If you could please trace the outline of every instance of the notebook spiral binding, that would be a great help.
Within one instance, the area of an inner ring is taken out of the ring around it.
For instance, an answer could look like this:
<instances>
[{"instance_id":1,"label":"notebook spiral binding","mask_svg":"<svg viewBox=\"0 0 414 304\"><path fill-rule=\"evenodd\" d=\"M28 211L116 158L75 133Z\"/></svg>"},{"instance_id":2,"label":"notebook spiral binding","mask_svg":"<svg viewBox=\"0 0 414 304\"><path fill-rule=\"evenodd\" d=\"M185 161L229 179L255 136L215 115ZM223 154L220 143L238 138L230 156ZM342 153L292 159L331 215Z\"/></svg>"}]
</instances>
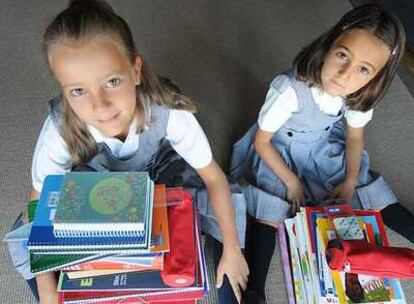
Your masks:
<instances>
[{"instance_id":1,"label":"notebook spiral binding","mask_svg":"<svg viewBox=\"0 0 414 304\"><path fill-rule=\"evenodd\" d=\"M103 229L95 230L85 230L65 229L53 229L53 234L54 232L55 237L59 238L76 237L145 237L145 231L127 230L107 230Z\"/></svg>"}]
</instances>

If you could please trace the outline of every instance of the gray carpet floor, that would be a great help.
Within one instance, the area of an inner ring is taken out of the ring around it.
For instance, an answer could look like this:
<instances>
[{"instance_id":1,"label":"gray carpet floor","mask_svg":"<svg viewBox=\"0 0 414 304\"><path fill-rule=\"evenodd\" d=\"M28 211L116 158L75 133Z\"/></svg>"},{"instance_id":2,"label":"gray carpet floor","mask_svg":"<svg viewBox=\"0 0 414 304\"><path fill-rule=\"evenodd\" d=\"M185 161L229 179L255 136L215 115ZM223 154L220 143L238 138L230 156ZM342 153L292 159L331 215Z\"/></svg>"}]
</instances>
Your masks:
<instances>
[{"instance_id":1,"label":"gray carpet floor","mask_svg":"<svg viewBox=\"0 0 414 304\"><path fill-rule=\"evenodd\" d=\"M309 1L263 0L217 1L205 0L170 1L154 0L111 0L115 10L127 20L130 25L142 54L152 65L156 71L175 80L197 103L199 108L198 118L206 132L217 160L226 171L232 145L248 128L255 120L262 104L270 81L278 73L289 68L295 55L302 47L331 26L345 12L352 7L346 0L317 0ZM0 192L1 212L0 235L4 236L20 210L26 205L30 184L30 165L35 143L44 119L47 114L46 101L59 92L45 64L41 51L42 33L55 14L65 7L67 1L61 0L1 0L0 19L0 142ZM395 191L402 204L414 211L414 195L412 189L414 182L414 134L413 129L414 99L398 76L385 99L375 111L373 120L368 126L366 132L366 144L371 156L372 166L383 174ZM5 244L0 244L0 303L32 303L30 292L13 268ZM276 250L267 285L268 303L286 303L280 259ZM414 282L405 281L404 286L409 303L414 303ZM404 246L410 246L408 242L390 231L391 243ZM213 291L206 302L217 303Z\"/></svg>"}]
</instances>

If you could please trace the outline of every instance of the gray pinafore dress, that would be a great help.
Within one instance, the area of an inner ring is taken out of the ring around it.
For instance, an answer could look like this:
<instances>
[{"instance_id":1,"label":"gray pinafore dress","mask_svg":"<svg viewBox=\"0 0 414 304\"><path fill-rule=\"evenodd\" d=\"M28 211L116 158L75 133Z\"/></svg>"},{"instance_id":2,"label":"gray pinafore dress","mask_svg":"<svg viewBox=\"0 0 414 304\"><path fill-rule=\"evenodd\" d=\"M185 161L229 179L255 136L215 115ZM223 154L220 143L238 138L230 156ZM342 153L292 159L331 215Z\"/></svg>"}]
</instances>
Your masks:
<instances>
[{"instance_id":1,"label":"gray pinafore dress","mask_svg":"<svg viewBox=\"0 0 414 304\"><path fill-rule=\"evenodd\" d=\"M73 167L71 171L148 171L153 182L165 184L170 187L181 186L191 193L194 201L197 205L201 216L201 230L222 242L222 236L207 193L204 183L193 168L187 164L183 158L171 147L169 141L165 139L170 109L153 103L150 107L150 125L139 135L139 145L137 150L131 157L120 159L114 156L107 145L103 143L99 143L99 151L86 165ZM20 243L9 247L13 263L17 271L27 280L34 277L30 270L29 257L27 245L27 239L31 229L27 229L27 234L23 235ZM241 246L244 247L246 224L246 203L242 189L237 185L230 185L232 192L232 200L234 208L236 226ZM60 130L61 124L61 97L56 97L49 102L50 110L50 116L56 127ZM12 233L24 225L21 214L12 228Z\"/></svg>"},{"instance_id":2,"label":"gray pinafore dress","mask_svg":"<svg viewBox=\"0 0 414 304\"><path fill-rule=\"evenodd\" d=\"M148 171L152 180L157 183L162 183L172 187L181 186L186 188L192 195L193 199L197 205L201 216L201 227L204 232L209 234L217 240L222 241L222 236L208 196L207 190L203 182L196 172L172 147L166 137L167 126L170 113L170 109L151 102L150 107L150 125L139 135L139 143L137 151L131 156L127 158L120 159L114 156L107 145L103 143L99 144L99 151L85 166L72 168L76 171ZM245 238L246 220L246 204L242 190L237 184L230 185L232 193L232 200L234 208L236 227L241 245L243 248ZM50 102L52 119L58 127L61 121L60 114L60 101L58 97Z\"/></svg>"},{"instance_id":3,"label":"gray pinafore dress","mask_svg":"<svg viewBox=\"0 0 414 304\"><path fill-rule=\"evenodd\" d=\"M336 116L329 115L321 111L313 98L310 88L304 83L295 79L294 74L290 71L276 79L270 84L282 93L291 85L297 95L298 101L298 109L279 130L275 132L271 142L288 166L299 178L303 184L305 195L305 202L313 205L324 201L333 189L346 178L345 163L345 132L342 120L344 106ZM231 163L231 178L238 181L243 185L249 216L259 219L278 222L291 216L291 206L286 200L286 188L284 184L269 168L261 159L255 150L253 144L254 136L258 126L257 123L234 145ZM379 209L398 201L388 185L378 173L371 170L369 164L369 156L364 149L362 157L357 187L351 203L354 209Z\"/></svg>"}]
</instances>

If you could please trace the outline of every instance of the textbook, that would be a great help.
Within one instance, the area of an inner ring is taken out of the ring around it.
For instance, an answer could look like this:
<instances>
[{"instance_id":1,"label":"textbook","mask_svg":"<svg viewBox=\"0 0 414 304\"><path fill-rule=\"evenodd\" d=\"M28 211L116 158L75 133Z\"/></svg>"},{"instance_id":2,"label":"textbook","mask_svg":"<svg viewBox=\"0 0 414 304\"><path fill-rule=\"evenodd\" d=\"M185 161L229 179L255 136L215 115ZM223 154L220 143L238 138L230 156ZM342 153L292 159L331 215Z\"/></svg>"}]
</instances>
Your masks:
<instances>
[{"instance_id":1,"label":"textbook","mask_svg":"<svg viewBox=\"0 0 414 304\"><path fill-rule=\"evenodd\" d=\"M151 271L163 269L163 253L168 252L170 248L169 239L169 234L167 208L166 186L162 184L154 185L154 197L153 210L152 233L150 254L106 256L70 266L63 269L68 272L69 279L95 276L114 273L118 273L134 271Z\"/></svg>"},{"instance_id":2,"label":"textbook","mask_svg":"<svg viewBox=\"0 0 414 304\"><path fill-rule=\"evenodd\" d=\"M58 237L89 237L112 236L139 236L144 235L149 223L149 219L152 212L153 190L153 183L149 177L148 172L69 172L64 175L62 187L55 215L53 221L54 234Z\"/></svg>"},{"instance_id":3,"label":"textbook","mask_svg":"<svg viewBox=\"0 0 414 304\"><path fill-rule=\"evenodd\" d=\"M34 250L30 250L30 264L31 272L35 274L62 269L74 271L90 271L94 269L116 269L133 268L146 270L163 269L163 253L170 250L168 225L166 189L165 185L155 185L151 243L150 254L129 255L97 254L96 252L88 253L83 252L75 254L68 251L61 253L50 253L50 251ZM151 265L148 264L151 259Z\"/></svg>"},{"instance_id":4,"label":"textbook","mask_svg":"<svg viewBox=\"0 0 414 304\"><path fill-rule=\"evenodd\" d=\"M124 255L108 256L77 264L66 267L63 270L68 273L69 279L78 278L89 277L101 275L135 271L159 271L163 269L163 253L156 254L132 255Z\"/></svg>"},{"instance_id":5,"label":"textbook","mask_svg":"<svg viewBox=\"0 0 414 304\"><path fill-rule=\"evenodd\" d=\"M55 236L52 222L55 215L63 182L63 175L51 175L46 177L44 183L28 242L29 252L35 252L38 254L61 254L65 255L72 254L118 254L126 254L149 253L150 249L151 223L152 225L152 211L147 220L148 226L144 233L139 236L127 236L119 235L110 237L108 236L84 237L70 237L64 238Z\"/></svg>"},{"instance_id":6,"label":"textbook","mask_svg":"<svg viewBox=\"0 0 414 304\"><path fill-rule=\"evenodd\" d=\"M166 185L162 184L157 184L154 188L153 216L152 227L151 248L151 252L168 252L170 248L169 226L167 208L167 190Z\"/></svg>"},{"instance_id":7,"label":"textbook","mask_svg":"<svg viewBox=\"0 0 414 304\"><path fill-rule=\"evenodd\" d=\"M136 270L151 270L163 268L163 253L168 252L170 247L168 225L166 195L166 186L161 184L154 187L154 200L152 230L150 254L128 255L105 255L94 253L90 253L72 254L68 253L64 254L51 254L50 252L34 251L30 251L30 259L31 271L35 274L62 269L73 271L79 271L78 275L86 275L86 271L82 274L80 272L88 270L116 269L121 270L127 268L136 268Z\"/></svg>"},{"instance_id":8,"label":"textbook","mask_svg":"<svg viewBox=\"0 0 414 304\"><path fill-rule=\"evenodd\" d=\"M201 242L199 224L199 216L196 208L192 207L193 210L189 209L180 209L180 212L184 212L191 217L186 217L194 224L186 225L179 224L177 228L181 228L185 226L193 227L190 232L188 228L184 231L176 230L185 237L184 241L193 238L194 250L192 254L196 259L194 275L195 279L192 283L179 286L173 286L168 283L172 280L165 281L165 274L172 275L178 279L181 275L181 271L177 272L168 265L166 272L132 272L93 277L71 280L62 272L58 283L59 303L139 303L162 303L172 301L179 303L188 303L181 301L190 301L189 303L193 303L195 299L199 299L205 297L208 291L208 282L205 259ZM181 254L176 251L179 247L171 247L173 254L180 254L172 259L177 262ZM170 212L173 208L181 208L180 204L176 204L169 208L169 216L176 214ZM169 228L174 230L175 225L181 221L177 221ZM174 245L175 241L170 244Z\"/></svg>"},{"instance_id":9,"label":"textbook","mask_svg":"<svg viewBox=\"0 0 414 304\"><path fill-rule=\"evenodd\" d=\"M405 298L399 280L394 278L378 278L374 276L363 276L330 269L326 257L326 247L329 240L338 238L337 230L333 228L332 223L323 207L304 207L293 218L285 220L286 233L289 245L288 249L291 262L292 277L285 275L286 280L293 280L296 303L322 303L327 304L344 303L405 303ZM359 223L366 241L373 242L387 246L388 244L380 212L365 210L354 210L353 212ZM313 293L307 292L313 288ZM286 249L282 254L286 254Z\"/></svg>"}]
</instances>

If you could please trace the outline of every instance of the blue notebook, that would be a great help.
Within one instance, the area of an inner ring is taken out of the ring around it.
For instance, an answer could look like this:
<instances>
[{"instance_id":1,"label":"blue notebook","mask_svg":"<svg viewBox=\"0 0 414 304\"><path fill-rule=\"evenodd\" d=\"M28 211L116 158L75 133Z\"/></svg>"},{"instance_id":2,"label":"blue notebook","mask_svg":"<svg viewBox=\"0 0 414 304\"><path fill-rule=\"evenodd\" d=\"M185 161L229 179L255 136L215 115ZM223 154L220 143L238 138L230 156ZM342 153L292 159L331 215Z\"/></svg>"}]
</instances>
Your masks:
<instances>
[{"instance_id":1,"label":"blue notebook","mask_svg":"<svg viewBox=\"0 0 414 304\"><path fill-rule=\"evenodd\" d=\"M36 251L37 253L54 254L61 254L96 253L98 250L100 254L106 253L126 253L125 250L132 254L135 253L149 253L150 237L151 231L147 231L144 235L135 237L118 236L110 237L55 237L53 230L53 220L59 200L60 192L62 188L63 175L51 175L46 177L40 197L28 243L29 251Z\"/></svg>"}]
</instances>

